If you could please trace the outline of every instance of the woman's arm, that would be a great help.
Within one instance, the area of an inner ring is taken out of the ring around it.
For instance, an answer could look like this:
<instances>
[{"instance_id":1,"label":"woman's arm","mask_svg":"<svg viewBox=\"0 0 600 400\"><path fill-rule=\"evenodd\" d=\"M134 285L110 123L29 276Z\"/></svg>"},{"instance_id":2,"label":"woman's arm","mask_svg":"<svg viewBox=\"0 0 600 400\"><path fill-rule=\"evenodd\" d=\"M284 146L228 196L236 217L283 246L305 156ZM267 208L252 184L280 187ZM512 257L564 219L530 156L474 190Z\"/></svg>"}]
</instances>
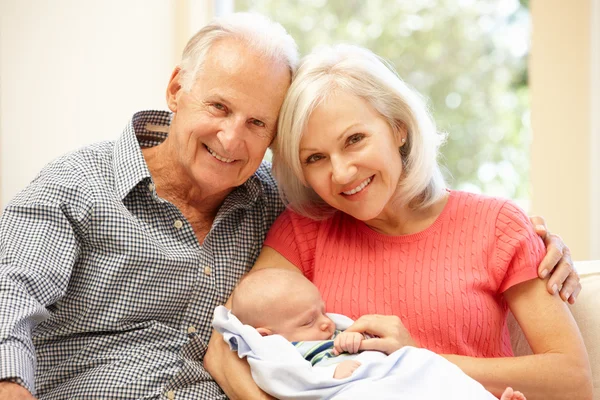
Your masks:
<instances>
[{"instance_id":1,"label":"woman's arm","mask_svg":"<svg viewBox=\"0 0 600 400\"><path fill-rule=\"evenodd\" d=\"M214 330L209 343L207 352L204 358L204 366L230 399L271 399L273 398L261 390L255 383L250 372L250 368L246 359L240 359L236 353L230 350L229 346L225 342L219 333ZM280 268L287 268L301 273L298 268L291 263L279 253L270 247L263 247L262 251L250 273L258 269L275 267ZM226 304L226 308L231 308L231 297Z\"/></svg>"},{"instance_id":2,"label":"woman's arm","mask_svg":"<svg viewBox=\"0 0 600 400\"><path fill-rule=\"evenodd\" d=\"M551 296L544 290L546 283L539 279L533 279L514 286L504 292L507 303L521 327L534 353L530 356L484 359L453 355L443 355L448 359L498 397L507 386L513 387L524 393L529 400L542 399L578 399L583 400L592 399L591 373L587 353L577 326L567 306L557 295Z\"/></svg>"}]
</instances>

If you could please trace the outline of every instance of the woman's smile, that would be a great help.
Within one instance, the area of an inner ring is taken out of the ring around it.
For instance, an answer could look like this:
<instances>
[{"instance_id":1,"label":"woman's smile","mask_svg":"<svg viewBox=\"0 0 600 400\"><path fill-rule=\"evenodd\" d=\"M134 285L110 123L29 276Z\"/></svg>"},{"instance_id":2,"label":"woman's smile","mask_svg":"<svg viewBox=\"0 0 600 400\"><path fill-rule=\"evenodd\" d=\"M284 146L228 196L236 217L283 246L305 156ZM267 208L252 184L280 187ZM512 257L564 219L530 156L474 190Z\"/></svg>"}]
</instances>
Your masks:
<instances>
[{"instance_id":1,"label":"woman's smile","mask_svg":"<svg viewBox=\"0 0 600 400\"><path fill-rule=\"evenodd\" d=\"M348 196L352 196L358 193L363 191L371 182L375 176L371 176L366 179L362 182L356 187L350 190L344 191L342 191L342 194Z\"/></svg>"}]
</instances>

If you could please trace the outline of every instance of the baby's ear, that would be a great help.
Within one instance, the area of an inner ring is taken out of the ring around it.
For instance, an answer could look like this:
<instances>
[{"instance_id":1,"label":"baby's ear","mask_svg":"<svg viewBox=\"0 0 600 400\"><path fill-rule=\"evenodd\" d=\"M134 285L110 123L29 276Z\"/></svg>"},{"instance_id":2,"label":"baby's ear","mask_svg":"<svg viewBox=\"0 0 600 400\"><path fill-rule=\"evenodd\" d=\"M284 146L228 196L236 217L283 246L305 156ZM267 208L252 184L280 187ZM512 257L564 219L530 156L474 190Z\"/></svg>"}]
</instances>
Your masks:
<instances>
[{"instance_id":1,"label":"baby's ear","mask_svg":"<svg viewBox=\"0 0 600 400\"><path fill-rule=\"evenodd\" d=\"M256 328L256 329L261 336L269 336L273 334L271 330L267 328Z\"/></svg>"}]
</instances>

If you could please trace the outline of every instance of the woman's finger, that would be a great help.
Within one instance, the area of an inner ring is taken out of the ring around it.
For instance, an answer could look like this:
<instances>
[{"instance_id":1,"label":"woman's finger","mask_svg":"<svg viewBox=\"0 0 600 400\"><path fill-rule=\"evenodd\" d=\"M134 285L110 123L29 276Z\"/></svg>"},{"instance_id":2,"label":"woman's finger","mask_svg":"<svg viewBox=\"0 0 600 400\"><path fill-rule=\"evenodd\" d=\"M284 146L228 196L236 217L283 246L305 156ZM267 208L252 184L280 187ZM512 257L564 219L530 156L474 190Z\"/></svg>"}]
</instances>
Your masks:
<instances>
[{"instance_id":1,"label":"woman's finger","mask_svg":"<svg viewBox=\"0 0 600 400\"><path fill-rule=\"evenodd\" d=\"M359 350L360 344L362 340L362 335L358 333L357 333L353 335L352 352L353 354L358 352Z\"/></svg>"}]
</instances>

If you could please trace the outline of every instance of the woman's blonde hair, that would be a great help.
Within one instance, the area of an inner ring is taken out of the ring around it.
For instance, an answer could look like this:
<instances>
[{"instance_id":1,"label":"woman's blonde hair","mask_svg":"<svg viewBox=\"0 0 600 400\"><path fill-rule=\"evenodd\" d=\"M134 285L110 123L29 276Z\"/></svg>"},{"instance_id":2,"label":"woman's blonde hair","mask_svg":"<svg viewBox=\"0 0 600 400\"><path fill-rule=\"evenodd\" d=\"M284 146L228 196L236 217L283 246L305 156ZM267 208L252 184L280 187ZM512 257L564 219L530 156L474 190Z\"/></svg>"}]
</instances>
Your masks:
<instances>
[{"instance_id":1,"label":"woman's blonde hair","mask_svg":"<svg viewBox=\"0 0 600 400\"><path fill-rule=\"evenodd\" d=\"M326 204L306 183L303 176L299 150L300 142L312 112L334 91L347 93L362 98L377 110L396 132L400 129L407 129L406 143L399 149L403 163L403 169L399 197L403 203L415 209L429 206L443 196L446 185L437 161L439 148L445 139L445 135L437 132L436 127L421 96L404 82L387 62L367 49L349 45L338 45L319 49L304 58L295 74L280 112L277 136L272 146L273 154L273 170L284 202L297 212L314 219L325 219L335 210Z\"/></svg>"}]
</instances>

